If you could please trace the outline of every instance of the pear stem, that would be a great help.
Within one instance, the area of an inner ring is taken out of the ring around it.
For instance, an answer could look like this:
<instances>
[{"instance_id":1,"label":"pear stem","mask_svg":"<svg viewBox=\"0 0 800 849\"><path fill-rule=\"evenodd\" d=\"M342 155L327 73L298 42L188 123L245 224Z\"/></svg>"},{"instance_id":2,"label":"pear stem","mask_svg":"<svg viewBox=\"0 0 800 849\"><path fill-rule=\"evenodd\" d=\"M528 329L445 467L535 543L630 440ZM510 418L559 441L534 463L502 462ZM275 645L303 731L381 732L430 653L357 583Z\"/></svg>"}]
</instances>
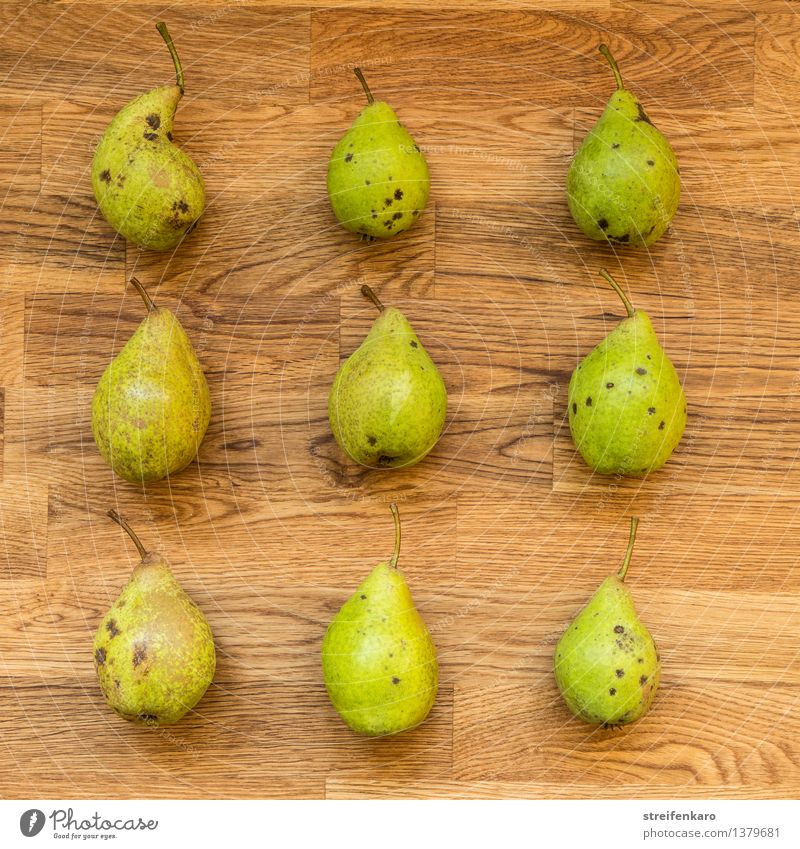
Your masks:
<instances>
[{"instance_id":1,"label":"pear stem","mask_svg":"<svg viewBox=\"0 0 800 849\"><path fill-rule=\"evenodd\" d=\"M638 517L632 517L630 529L629 540L625 556L621 567L618 573L618 578L624 582L631 559L634 546L639 519Z\"/></svg>"},{"instance_id":2,"label":"pear stem","mask_svg":"<svg viewBox=\"0 0 800 849\"><path fill-rule=\"evenodd\" d=\"M116 511L112 509L108 511L107 515L120 526L122 527L132 540L137 548L140 555L143 561L147 557L148 553L136 534L130 527L124 518Z\"/></svg>"},{"instance_id":3,"label":"pear stem","mask_svg":"<svg viewBox=\"0 0 800 849\"><path fill-rule=\"evenodd\" d=\"M609 63L615 78L618 90L622 90L624 87L620 71L616 61L607 45L603 43L599 45L599 51Z\"/></svg>"},{"instance_id":4,"label":"pear stem","mask_svg":"<svg viewBox=\"0 0 800 849\"><path fill-rule=\"evenodd\" d=\"M158 31L167 45L175 67L177 84L182 94L184 93L184 77L180 60L178 54L171 37L168 31L167 26L164 22L159 22L155 25Z\"/></svg>"},{"instance_id":5,"label":"pear stem","mask_svg":"<svg viewBox=\"0 0 800 849\"><path fill-rule=\"evenodd\" d=\"M396 503L391 503L390 508L394 519L395 527L395 545L393 554L390 560L390 567L396 570L400 552L401 538L401 527L398 508Z\"/></svg>"},{"instance_id":6,"label":"pear stem","mask_svg":"<svg viewBox=\"0 0 800 849\"><path fill-rule=\"evenodd\" d=\"M132 277L130 281L131 283L136 289L143 300L149 312L157 311L157 307L141 283L136 277Z\"/></svg>"},{"instance_id":7,"label":"pear stem","mask_svg":"<svg viewBox=\"0 0 800 849\"><path fill-rule=\"evenodd\" d=\"M361 290L362 295L372 302L380 312L384 312L385 307L370 286L363 284Z\"/></svg>"},{"instance_id":8,"label":"pear stem","mask_svg":"<svg viewBox=\"0 0 800 849\"><path fill-rule=\"evenodd\" d=\"M370 105L374 103L374 98L371 92L364 76L360 68L356 67L353 69L356 76L360 82L365 93L367 100Z\"/></svg>"},{"instance_id":9,"label":"pear stem","mask_svg":"<svg viewBox=\"0 0 800 849\"><path fill-rule=\"evenodd\" d=\"M620 286L606 269L601 269L600 274L612 287L620 297L626 309L628 317L632 317L635 311L631 303Z\"/></svg>"}]
</instances>

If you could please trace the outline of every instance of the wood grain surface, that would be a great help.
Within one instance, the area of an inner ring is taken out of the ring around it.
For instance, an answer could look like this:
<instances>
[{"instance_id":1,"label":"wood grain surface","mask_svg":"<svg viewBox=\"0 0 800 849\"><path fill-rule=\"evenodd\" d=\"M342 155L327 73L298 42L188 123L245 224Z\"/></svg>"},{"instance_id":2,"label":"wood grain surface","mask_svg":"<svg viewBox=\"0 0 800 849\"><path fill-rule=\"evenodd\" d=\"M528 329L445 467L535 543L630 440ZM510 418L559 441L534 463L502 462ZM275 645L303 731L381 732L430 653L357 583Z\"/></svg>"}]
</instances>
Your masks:
<instances>
[{"instance_id":1,"label":"wood grain surface","mask_svg":"<svg viewBox=\"0 0 800 849\"><path fill-rule=\"evenodd\" d=\"M800 18L795 4L778 0L650 3L615 0L304 2L141 4L105 2L4 2L0 9L0 780L2 797L629 797L785 798L800 793L800 310L800 100ZM217 678L196 711L175 727L157 730L127 725L105 706L94 677L92 633L136 561L134 549L104 514L112 506L126 515L148 545L163 551L212 624L219 652ZM404 523L403 568L439 649L442 690L429 720L414 732L376 741L351 735L330 706L320 674L319 647L329 618L393 542L388 501L398 500ZM142 318L127 280L134 272L184 322L209 378L214 415L197 463L173 479L141 489L115 478L92 444L89 406L95 382ZM621 305L596 274L607 265L648 313L684 381L690 410L686 436L667 467L643 482L593 477L573 451L564 415L571 369L621 317ZM187 242L172 254L152 254L123 243L97 213L89 178L92 153L105 124L128 99L171 78L171 63L152 23L166 18L184 61L188 88L177 117L176 137L201 166L208 188L208 213ZM445 435L423 464L393 473L360 469L340 454L326 420L327 393L338 363L358 345L374 314L357 292L364 281L405 311L446 378L450 401ZM602 38L615 50L625 78L672 141L682 166L684 197L670 233L650 250L625 254L584 239L570 220L563 191L569 157L611 93L612 78L595 46ZM663 683L651 713L625 730L596 730L573 719L560 701L551 672L553 648L562 630L622 554L632 513L642 518L629 587L663 654ZM390 242L364 245L335 223L325 193L329 151L363 105L351 67L359 64L378 95L391 101L429 158L432 201L417 227Z\"/></svg>"}]
</instances>

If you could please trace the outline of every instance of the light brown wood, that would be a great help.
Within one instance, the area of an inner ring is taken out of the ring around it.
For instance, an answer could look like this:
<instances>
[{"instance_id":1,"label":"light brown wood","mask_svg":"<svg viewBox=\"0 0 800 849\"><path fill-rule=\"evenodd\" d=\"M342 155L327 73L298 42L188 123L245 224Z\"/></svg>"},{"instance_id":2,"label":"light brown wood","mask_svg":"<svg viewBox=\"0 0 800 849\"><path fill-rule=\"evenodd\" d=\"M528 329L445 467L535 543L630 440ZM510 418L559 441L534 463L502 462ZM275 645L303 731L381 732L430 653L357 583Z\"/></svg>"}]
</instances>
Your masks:
<instances>
[{"instance_id":1,"label":"light brown wood","mask_svg":"<svg viewBox=\"0 0 800 849\"><path fill-rule=\"evenodd\" d=\"M89 180L92 151L109 118L132 96L172 78L171 64L152 24L161 6L70 2L1 4L0 285L0 795L7 797L190 797L787 798L800 790L800 545L800 321L796 307L800 170L798 18L777 1L657 4L619 0L350 3L208 3L175 7L167 19L185 65L188 91L177 116L176 136L204 171L210 201L203 223L174 254L152 254L124 244L98 215ZM93 673L92 632L134 565L136 552L104 512L111 506L126 514L148 545L163 551L212 624L220 654L217 678L196 712L174 728L155 730L126 725L104 705ZM350 735L327 702L318 656L325 625L361 578L392 547L390 500L398 500L405 525L402 566L439 649L442 689L429 721L412 733L373 742ZM169 482L138 489L113 477L92 443L89 408L95 383L141 319L141 304L126 282L134 272L185 324L208 376L215 410L198 462ZM606 265L651 317L686 386L690 415L685 438L667 467L644 482L593 477L575 454L565 421L570 371L622 314L618 300L596 273ZM343 458L327 426L327 392L339 362L355 348L375 314L358 292L364 282L405 310L447 380L450 402L446 433L425 463L390 474L360 469ZM670 233L648 252L620 252L589 242L575 230L563 197L569 157L610 94L612 78L595 45L608 39L630 84L676 147L683 174L683 201ZM664 657L663 685L650 714L631 728L598 731L573 719L559 699L550 666L559 634L606 573L620 562L632 514L643 519L628 583ZM351 68L361 64L376 94L391 101L428 157L433 181L430 206L416 228L386 244L362 244L335 223L325 195L328 152L364 102Z\"/></svg>"}]
</instances>

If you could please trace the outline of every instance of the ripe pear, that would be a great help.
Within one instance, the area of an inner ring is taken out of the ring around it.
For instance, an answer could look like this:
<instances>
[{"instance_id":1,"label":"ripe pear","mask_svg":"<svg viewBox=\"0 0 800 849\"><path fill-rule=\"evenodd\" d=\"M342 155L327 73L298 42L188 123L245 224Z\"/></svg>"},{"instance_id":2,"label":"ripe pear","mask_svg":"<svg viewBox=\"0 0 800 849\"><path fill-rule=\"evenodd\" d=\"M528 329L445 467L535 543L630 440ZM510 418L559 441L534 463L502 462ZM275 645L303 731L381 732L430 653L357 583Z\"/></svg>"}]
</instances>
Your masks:
<instances>
[{"instance_id":1,"label":"ripe pear","mask_svg":"<svg viewBox=\"0 0 800 849\"><path fill-rule=\"evenodd\" d=\"M686 399L675 368L659 344L648 315L643 310L634 310L628 298L606 270L600 272L616 291L624 303L628 316L578 365L571 377L568 393L569 424L573 440L587 464L600 474L616 474L640 477L663 466L681 439L686 423Z\"/></svg>"},{"instance_id":2,"label":"ripe pear","mask_svg":"<svg viewBox=\"0 0 800 849\"><path fill-rule=\"evenodd\" d=\"M415 607L405 579L397 567L401 535L399 514L396 504L391 504L395 525L395 549L390 561L379 563L340 610L330 624L322 643L322 669L327 690L334 707L349 727L357 732L372 736L389 735L413 728L425 720L434 704L438 687L438 667L435 647L428 629Z\"/></svg>"},{"instance_id":3,"label":"ripe pear","mask_svg":"<svg viewBox=\"0 0 800 849\"><path fill-rule=\"evenodd\" d=\"M368 103L351 127L334 148L329 165L327 180L328 193L334 213L344 227L365 237L388 238L408 229L423 211L428 199L430 180L426 161L418 146L386 102L375 101L360 69L356 68L355 73L363 86Z\"/></svg>"},{"instance_id":4,"label":"ripe pear","mask_svg":"<svg viewBox=\"0 0 800 849\"><path fill-rule=\"evenodd\" d=\"M396 468L414 465L426 456L437 442L443 428L447 405L447 393L442 377L408 321L401 311L393 307L385 308L369 286L364 285L361 292L376 305L380 313L362 344L341 366L334 380L329 397L329 421L337 443L353 460L368 467Z\"/></svg>"},{"instance_id":5,"label":"ripe pear","mask_svg":"<svg viewBox=\"0 0 800 849\"><path fill-rule=\"evenodd\" d=\"M660 659L652 637L637 615L631 595L624 583L632 553L639 519L632 518L627 552L619 572L606 578L588 603L572 622L558 642L555 653L555 676L561 694L572 713L589 723L608 726L631 723L643 716L652 704L660 679Z\"/></svg>"},{"instance_id":6,"label":"ripe pear","mask_svg":"<svg viewBox=\"0 0 800 849\"><path fill-rule=\"evenodd\" d=\"M98 384L92 402L92 430L100 453L118 475L131 482L155 481L180 471L195 458L209 423L211 407L207 382L188 337L174 314L169 309L157 307L137 279L132 277L132 282L144 301L148 314L119 354L107 367Z\"/></svg>"},{"instance_id":7,"label":"ripe pear","mask_svg":"<svg viewBox=\"0 0 800 849\"><path fill-rule=\"evenodd\" d=\"M149 725L174 724L199 702L213 679L216 661L212 632L203 614L176 580L166 559L159 554L148 552L124 519L112 510L107 514L128 533L139 551L141 562L134 570L129 581L101 622L94 639L94 662L100 685L107 702L122 718Z\"/></svg>"},{"instance_id":8,"label":"ripe pear","mask_svg":"<svg viewBox=\"0 0 800 849\"><path fill-rule=\"evenodd\" d=\"M678 207L680 195L680 179L677 159L669 142L653 124L639 101L624 85L617 65L607 46L603 44L599 49L611 65L618 86L603 113L574 156L567 175L567 194L570 211L577 225L586 235L595 240L640 247L653 244L667 229Z\"/></svg>"},{"instance_id":9,"label":"ripe pear","mask_svg":"<svg viewBox=\"0 0 800 849\"><path fill-rule=\"evenodd\" d=\"M178 55L165 24L157 23L157 28L167 44L176 69L177 83L156 88L134 99L119 111L107 128L96 150L91 171L93 189L102 214L117 232L138 245L154 250L171 250L195 227L205 208L205 191L202 176L194 161L173 142L172 131L175 112L184 91L184 78Z\"/></svg>"}]
</instances>

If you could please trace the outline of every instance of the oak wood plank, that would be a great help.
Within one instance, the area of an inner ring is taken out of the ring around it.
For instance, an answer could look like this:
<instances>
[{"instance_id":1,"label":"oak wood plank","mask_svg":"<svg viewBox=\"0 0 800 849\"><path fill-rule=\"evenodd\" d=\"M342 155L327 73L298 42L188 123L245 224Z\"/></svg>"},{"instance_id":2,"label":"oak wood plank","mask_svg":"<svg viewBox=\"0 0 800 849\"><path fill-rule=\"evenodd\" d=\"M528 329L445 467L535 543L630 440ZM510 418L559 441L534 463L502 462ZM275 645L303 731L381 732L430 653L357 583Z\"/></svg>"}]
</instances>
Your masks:
<instances>
[{"instance_id":1,"label":"oak wood plank","mask_svg":"<svg viewBox=\"0 0 800 849\"><path fill-rule=\"evenodd\" d=\"M618 729L595 728L572 717L561 700L551 673L525 685L512 683L456 688L455 702L454 775L465 780L525 780L618 786L638 783L681 786L690 785L702 796L704 787L752 782L763 787L797 782L798 754L796 741L798 687L727 684L707 681L691 685L662 686L651 710L638 723Z\"/></svg>"},{"instance_id":2,"label":"oak wood plank","mask_svg":"<svg viewBox=\"0 0 800 849\"><path fill-rule=\"evenodd\" d=\"M609 71L595 46L606 39L629 78L635 79L642 96L683 107L701 100L719 108L753 103L752 57L754 33L752 14L741 9L698 12L667 8L657 14L587 12L578 16L532 10L466 12L455 19L445 11L387 11L379 15L367 10L321 10L312 12L312 43L310 93L312 102L352 98L353 84L348 74L336 72L350 62L370 67L371 88L401 108L404 101L423 98L430 103L464 98L493 107L496 102L512 99L543 105L605 103L610 93Z\"/></svg>"},{"instance_id":3,"label":"oak wood plank","mask_svg":"<svg viewBox=\"0 0 800 849\"><path fill-rule=\"evenodd\" d=\"M481 799L632 799L698 799L699 792L696 785L620 784L613 787L573 783L522 781L487 781L449 780L414 782L410 785L399 785L389 780L363 780L335 777L326 779L326 799ZM749 785L737 785L703 786L702 799L795 799L798 793L798 785L789 783L756 790Z\"/></svg>"},{"instance_id":4,"label":"oak wood plank","mask_svg":"<svg viewBox=\"0 0 800 849\"><path fill-rule=\"evenodd\" d=\"M367 775L389 769L400 778L448 771L451 761L451 693L443 691L430 718L415 735L395 736L377 742L351 733L334 712L322 684L313 687L288 681L243 683L226 680L222 660L220 674L194 712L175 727L152 729L124 722L105 706L93 676L67 680L6 679L0 689L4 746L9 751L27 750L25 765L15 764L12 775L3 774L3 794L19 792L11 786L11 778L23 779L26 787L69 787L73 796L95 797L99 786L120 797L284 796L321 794L325 774L331 771ZM313 724L296 722L298 709L318 717ZM293 770L298 770L297 778L289 778L286 791L278 787ZM41 777L59 773L59 781ZM45 733L37 733L46 719Z\"/></svg>"},{"instance_id":5,"label":"oak wood plank","mask_svg":"<svg viewBox=\"0 0 800 849\"><path fill-rule=\"evenodd\" d=\"M88 97L98 104L113 104L114 112L140 93L174 81L174 71L168 52L153 25L166 13L163 6L152 3L127 3L122 6L83 3L77 8L58 4L38 3L34 14L25 2L2 3L0 18L2 57L0 71L7 80L9 94L27 97L33 91L40 97L63 98ZM283 102L298 104L308 101L307 73L309 44L309 12L289 4L277 10L237 4L220 15L217 9L203 15L202 6L169 8L168 23L181 58L187 84L186 104L200 94L222 101L247 103L268 84Z\"/></svg>"}]
</instances>

